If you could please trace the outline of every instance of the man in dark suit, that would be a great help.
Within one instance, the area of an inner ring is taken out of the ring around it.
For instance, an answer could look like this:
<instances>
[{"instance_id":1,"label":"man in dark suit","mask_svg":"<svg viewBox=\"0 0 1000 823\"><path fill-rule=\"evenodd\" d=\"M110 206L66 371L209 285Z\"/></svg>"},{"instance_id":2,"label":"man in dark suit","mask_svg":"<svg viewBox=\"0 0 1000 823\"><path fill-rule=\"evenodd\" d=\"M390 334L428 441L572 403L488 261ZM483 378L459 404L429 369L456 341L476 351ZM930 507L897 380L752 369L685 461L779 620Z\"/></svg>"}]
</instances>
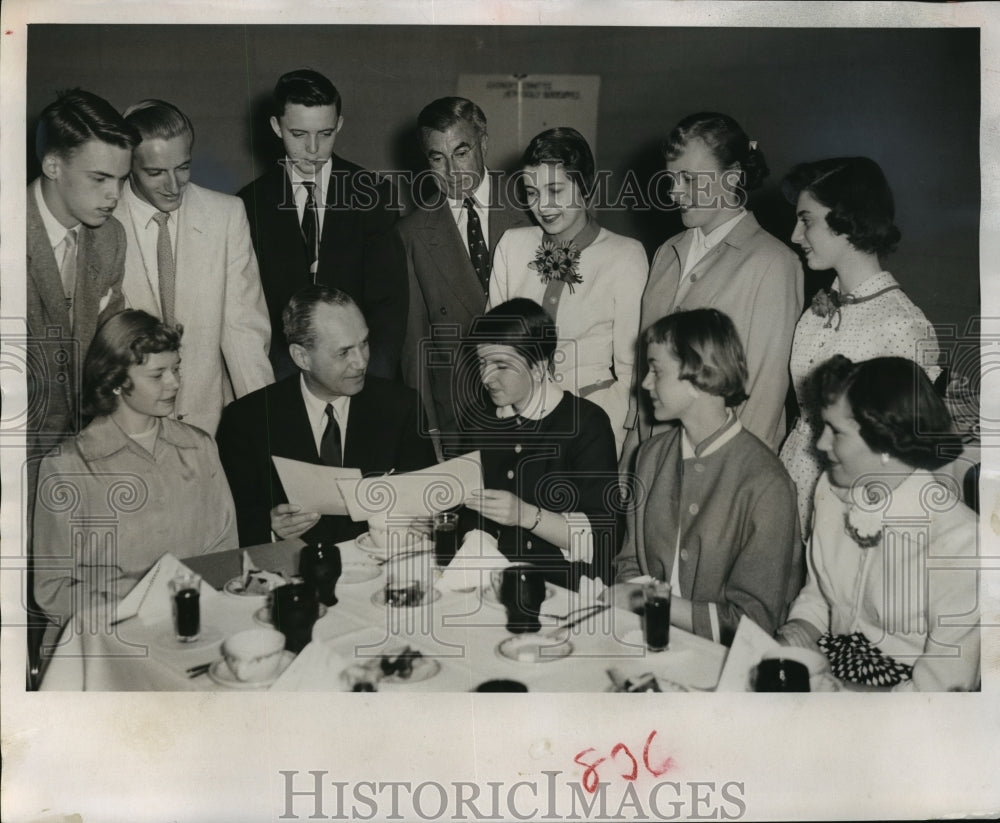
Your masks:
<instances>
[{"instance_id":1,"label":"man in dark suit","mask_svg":"<svg viewBox=\"0 0 1000 823\"><path fill-rule=\"evenodd\" d=\"M422 147L439 188L436 197L421 198L415 211L399 222L397 230L404 244L409 279L410 307L403 357L404 382L420 391L426 402L426 430L436 430L445 441L456 434L455 393L459 341L467 335L473 318L485 311L493 254L500 237L508 228L530 224L526 215L509 203L506 187L511 181L485 168L488 139L486 118L479 106L463 97L444 97L429 103L417 117Z\"/></svg>"},{"instance_id":2,"label":"man in dark suit","mask_svg":"<svg viewBox=\"0 0 1000 823\"><path fill-rule=\"evenodd\" d=\"M340 93L325 76L304 68L281 76L274 90L274 114L269 121L273 131L283 141L285 157L238 193L246 208L272 329L280 328L282 312L290 297L309 283L323 283L348 293L362 310L372 334L370 374L391 379L397 376L407 314L407 281L401 243L393 230L398 216L390 182L334 154L334 143L343 123ZM277 380L294 373L294 365L279 334L272 335L271 357Z\"/></svg>"},{"instance_id":3,"label":"man in dark suit","mask_svg":"<svg viewBox=\"0 0 1000 823\"><path fill-rule=\"evenodd\" d=\"M309 541L338 542L355 537L367 527L344 516L322 516L289 503L271 458L279 456L314 464L339 465L361 469L362 475L412 471L432 465L436 461L431 441L417 432L418 395L409 388L366 374L369 359L368 328L360 309L346 293L321 285L307 287L292 297L282 316L290 355L301 372L232 402L224 411L217 434L220 456L234 496L241 546L269 542L272 530L280 539L299 537Z\"/></svg>"}]
</instances>

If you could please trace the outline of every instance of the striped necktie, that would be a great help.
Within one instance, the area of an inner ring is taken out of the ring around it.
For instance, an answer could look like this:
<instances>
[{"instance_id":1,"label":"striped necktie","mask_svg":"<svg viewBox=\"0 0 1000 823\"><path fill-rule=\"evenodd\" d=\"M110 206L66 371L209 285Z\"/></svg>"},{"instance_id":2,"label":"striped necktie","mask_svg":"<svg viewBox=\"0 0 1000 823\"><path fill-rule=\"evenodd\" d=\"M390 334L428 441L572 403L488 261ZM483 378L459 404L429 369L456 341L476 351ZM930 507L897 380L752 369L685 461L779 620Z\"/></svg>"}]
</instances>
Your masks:
<instances>
[{"instance_id":1,"label":"striped necktie","mask_svg":"<svg viewBox=\"0 0 1000 823\"><path fill-rule=\"evenodd\" d=\"M156 250L159 289L163 323L170 325L174 324L176 271L172 244L168 224L170 213L166 212L158 212L153 218L159 227Z\"/></svg>"}]
</instances>

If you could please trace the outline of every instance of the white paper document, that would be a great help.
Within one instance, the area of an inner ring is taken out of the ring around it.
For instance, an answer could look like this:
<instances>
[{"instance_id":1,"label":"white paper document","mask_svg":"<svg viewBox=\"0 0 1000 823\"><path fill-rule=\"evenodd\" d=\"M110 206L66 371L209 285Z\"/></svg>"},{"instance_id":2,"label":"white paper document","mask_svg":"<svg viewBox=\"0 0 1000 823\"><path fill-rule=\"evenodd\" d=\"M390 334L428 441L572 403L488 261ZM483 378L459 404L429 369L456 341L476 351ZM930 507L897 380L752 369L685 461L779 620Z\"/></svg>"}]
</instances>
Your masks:
<instances>
[{"instance_id":1,"label":"white paper document","mask_svg":"<svg viewBox=\"0 0 1000 823\"><path fill-rule=\"evenodd\" d=\"M317 465L277 456L271 456L276 468L287 496L290 502L301 506L303 511L314 512L324 515L347 515L348 509L337 483L343 480L356 481L361 478L360 469Z\"/></svg>"},{"instance_id":2,"label":"white paper document","mask_svg":"<svg viewBox=\"0 0 1000 823\"><path fill-rule=\"evenodd\" d=\"M353 521L364 521L382 513L394 516L425 517L457 507L472 494L483 489L481 452L475 451L421 470L402 474L393 474L356 480L338 480L338 485Z\"/></svg>"}]
</instances>

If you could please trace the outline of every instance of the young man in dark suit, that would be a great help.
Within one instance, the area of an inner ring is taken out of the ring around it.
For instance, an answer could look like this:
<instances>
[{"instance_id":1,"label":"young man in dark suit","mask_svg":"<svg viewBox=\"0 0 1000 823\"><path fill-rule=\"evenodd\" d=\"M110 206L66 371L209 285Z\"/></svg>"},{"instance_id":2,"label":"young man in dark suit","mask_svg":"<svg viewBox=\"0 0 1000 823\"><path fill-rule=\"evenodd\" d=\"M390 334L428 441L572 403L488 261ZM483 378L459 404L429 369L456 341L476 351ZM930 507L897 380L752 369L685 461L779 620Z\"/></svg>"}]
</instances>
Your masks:
<instances>
[{"instance_id":1,"label":"young man in dark suit","mask_svg":"<svg viewBox=\"0 0 1000 823\"><path fill-rule=\"evenodd\" d=\"M488 141L486 117L478 105L462 97L443 97L428 104L418 116L421 144L439 189L435 196L421 198L417 208L397 225L404 246L410 284L409 318L403 356L403 381L420 391L426 402L426 429L437 430L446 441L456 434L455 394L454 387L458 342L468 334L473 318L485 311L493 254L500 237L508 228L530 224L526 215L510 203L507 188L513 181L487 170L485 163Z\"/></svg>"},{"instance_id":2,"label":"young man in dark suit","mask_svg":"<svg viewBox=\"0 0 1000 823\"><path fill-rule=\"evenodd\" d=\"M359 308L346 293L321 285L307 287L292 297L282 316L290 355L300 372L237 400L225 408L217 434L220 455L234 497L241 546L269 542L272 532L281 539L300 537L308 541L334 543L354 538L367 527L344 516L319 516L289 503L271 458L279 456L319 465L339 465L361 469L362 475L412 471L435 464L433 443L417 431L418 397L414 391L398 384L366 374L369 361L368 327Z\"/></svg>"},{"instance_id":3,"label":"young man in dark suit","mask_svg":"<svg viewBox=\"0 0 1000 823\"><path fill-rule=\"evenodd\" d=\"M318 283L338 288L351 296L363 312L372 334L370 374L391 379L397 376L407 313L407 281L401 244L393 230L398 216L390 182L334 154L333 147L344 122L340 94L327 77L305 68L282 75L274 89L274 112L269 125L284 145L285 157L238 193L246 207L272 329L280 328L282 311L292 295L308 284ZM271 358L278 380L295 372L294 366L279 334L272 335Z\"/></svg>"}]
</instances>

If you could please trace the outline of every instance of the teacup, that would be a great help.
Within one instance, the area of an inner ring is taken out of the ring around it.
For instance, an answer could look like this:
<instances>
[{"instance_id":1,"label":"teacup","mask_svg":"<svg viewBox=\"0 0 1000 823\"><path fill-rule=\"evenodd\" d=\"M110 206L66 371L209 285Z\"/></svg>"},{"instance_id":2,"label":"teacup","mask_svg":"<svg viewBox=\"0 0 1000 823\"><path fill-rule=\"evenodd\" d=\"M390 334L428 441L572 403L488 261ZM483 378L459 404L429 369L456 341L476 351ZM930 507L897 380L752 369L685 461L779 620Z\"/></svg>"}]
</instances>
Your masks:
<instances>
[{"instance_id":1,"label":"teacup","mask_svg":"<svg viewBox=\"0 0 1000 823\"><path fill-rule=\"evenodd\" d=\"M237 680L244 682L258 682L266 680L274 676L280 664L285 644L284 634L273 629L256 628L239 632L227 638L222 645L222 653L227 666Z\"/></svg>"}]
</instances>

